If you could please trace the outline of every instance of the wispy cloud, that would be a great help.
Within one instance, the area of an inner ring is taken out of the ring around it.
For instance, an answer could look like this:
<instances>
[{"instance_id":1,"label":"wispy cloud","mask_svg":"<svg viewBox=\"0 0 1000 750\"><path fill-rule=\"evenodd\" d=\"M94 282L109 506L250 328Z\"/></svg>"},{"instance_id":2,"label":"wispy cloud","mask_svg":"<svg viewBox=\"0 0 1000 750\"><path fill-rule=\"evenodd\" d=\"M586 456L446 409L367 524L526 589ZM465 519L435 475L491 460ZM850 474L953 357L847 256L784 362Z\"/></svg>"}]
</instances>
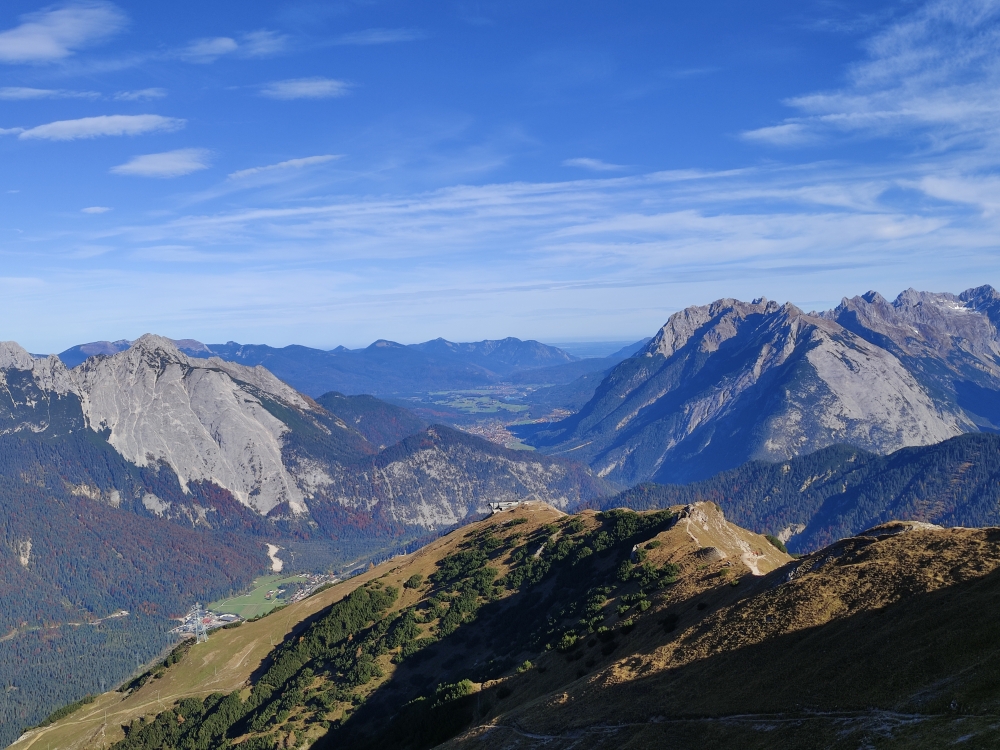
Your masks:
<instances>
[{"instance_id":1,"label":"wispy cloud","mask_svg":"<svg viewBox=\"0 0 1000 750\"><path fill-rule=\"evenodd\" d=\"M213 62L221 56L235 52L239 47L236 41L229 37L207 38L197 39L181 50L178 55L182 60L193 63L205 64Z\"/></svg>"},{"instance_id":2,"label":"wispy cloud","mask_svg":"<svg viewBox=\"0 0 1000 750\"><path fill-rule=\"evenodd\" d=\"M288 39L287 35L267 30L260 30L242 35L240 43L240 53L248 57L263 57L279 53L287 49Z\"/></svg>"},{"instance_id":3,"label":"wispy cloud","mask_svg":"<svg viewBox=\"0 0 1000 750\"><path fill-rule=\"evenodd\" d=\"M182 176L208 168L210 153L207 149L188 148L159 153L142 155L134 157L126 163L113 167L110 171L114 174L122 175L161 178L170 178Z\"/></svg>"},{"instance_id":4,"label":"wispy cloud","mask_svg":"<svg viewBox=\"0 0 1000 750\"><path fill-rule=\"evenodd\" d=\"M619 171L625 169L625 166L606 162L595 158L579 157L567 159L562 162L563 166L575 167L587 169L600 172Z\"/></svg>"},{"instance_id":5,"label":"wispy cloud","mask_svg":"<svg viewBox=\"0 0 1000 750\"><path fill-rule=\"evenodd\" d=\"M126 254L141 248L177 248L169 252L138 252L129 268L111 273L102 265L87 279L46 275L46 290L7 298L20 308L52 315L52 299L59 299L63 318L98 292L108 305L86 314L89 327L105 326L119 337L123 320L150 328L209 323L220 336L301 343L304 330L351 330L358 340L390 336L406 340L483 335L483 326L506 326L496 334L553 335L561 331L652 333L677 308L725 296L838 301L841 296L877 288L889 295L909 286L955 291L999 277L1000 260L995 251L1000 218L954 198L1000 197L998 185L919 185L921 178L940 173L939 164L906 159L901 164L855 165L821 163L722 171L689 170L624 176L615 174L555 182L514 182L359 197L259 193L252 209L201 210L121 222L82 222L75 239L54 231L46 252L58 257L65 247L109 247ZM948 198L927 209L930 190ZM195 274L182 264L198 264Z\"/></svg>"},{"instance_id":6,"label":"wispy cloud","mask_svg":"<svg viewBox=\"0 0 1000 750\"><path fill-rule=\"evenodd\" d=\"M243 57L263 57L278 53L287 48L288 36L269 30L259 30L241 35L239 39L228 37L201 38L193 41L176 53L180 59L190 63L205 64L214 62L223 56L232 55Z\"/></svg>"},{"instance_id":7,"label":"wispy cloud","mask_svg":"<svg viewBox=\"0 0 1000 750\"><path fill-rule=\"evenodd\" d=\"M1000 5L992 0L935 0L894 22L870 38L865 45L866 59L850 67L844 87L791 98L785 103L800 113L780 123L742 133L745 139L785 146L813 144L846 134L855 137L895 137L907 134L921 137L923 146L936 150L1000 143L1000 101L995 94L1000 87L1000 67L995 62L1000 39Z\"/></svg>"},{"instance_id":8,"label":"wispy cloud","mask_svg":"<svg viewBox=\"0 0 1000 750\"><path fill-rule=\"evenodd\" d=\"M718 72L721 69L717 67L698 67L696 68L686 68L670 70L664 73L664 77L675 79L686 79L705 76Z\"/></svg>"},{"instance_id":9,"label":"wispy cloud","mask_svg":"<svg viewBox=\"0 0 1000 750\"><path fill-rule=\"evenodd\" d=\"M110 207L100 206L92 206L81 209L81 213L92 215L97 215L101 214L106 213L112 210Z\"/></svg>"},{"instance_id":10,"label":"wispy cloud","mask_svg":"<svg viewBox=\"0 0 1000 750\"><path fill-rule=\"evenodd\" d=\"M36 139L60 141L92 138L106 136L136 135L161 131L174 131L183 127L187 121L182 119L166 117L158 115L105 115L71 120L58 121L22 130L19 135L19 139Z\"/></svg>"},{"instance_id":11,"label":"wispy cloud","mask_svg":"<svg viewBox=\"0 0 1000 750\"><path fill-rule=\"evenodd\" d=\"M335 39L334 43L338 45L373 45L413 41L424 39L426 35L422 31L414 29L398 28L393 29L385 28L373 28L344 34Z\"/></svg>"},{"instance_id":12,"label":"wispy cloud","mask_svg":"<svg viewBox=\"0 0 1000 750\"><path fill-rule=\"evenodd\" d=\"M288 160L270 165L250 168L237 171L229 174L228 178L238 180L264 173L294 169L300 169L306 167L324 163L341 158L341 155L318 155L316 156L306 157Z\"/></svg>"},{"instance_id":13,"label":"wispy cloud","mask_svg":"<svg viewBox=\"0 0 1000 750\"><path fill-rule=\"evenodd\" d=\"M45 89L25 87L0 87L0 100L28 100L62 98L98 99L101 95L97 92L60 89Z\"/></svg>"},{"instance_id":14,"label":"wispy cloud","mask_svg":"<svg viewBox=\"0 0 1000 750\"><path fill-rule=\"evenodd\" d=\"M48 89L28 87L0 87L0 100L29 100L52 99L86 99L95 100L104 98L100 92L62 89ZM159 88L148 88L142 90L118 92L106 98L117 101L146 101L165 97L167 93L165 89Z\"/></svg>"},{"instance_id":15,"label":"wispy cloud","mask_svg":"<svg viewBox=\"0 0 1000 750\"><path fill-rule=\"evenodd\" d=\"M167 97L167 91L162 88L147 88L145 89L130 91L121 91L116 93L113 98L120 101L145 101Z\"/></svg>"},{"instance_id":16,"label":"wispy cloud","mask_svg":"<svg viewBox=\"0 0 1000 750\"><path fill-rule=\"evenodd\" d=\"M816 136L807 125L799 122L785 122L784 124L769 126L743 132L741 136L744 140L780 146L797 146L816 141Z\"/></svg>"},{"instance_id":17,"label":"wispy cloud","mask_svg":"<svg viewBox=\"0 0 1000 750\"><path fill-rule=\"evenodd\" d=\"M340 80L318 77L278 81L266 84L261 89L261 94L269 98L282 100L305 99L320 99L337 97L345 95L349 89L349 85L345 82Z\"/></svg>"},{"instance_id":18,"label":"wispy cloud","mask_svg":"<svg viewBox=\"0 0 1000 750\"><path fill-rule=\"evenodd\" d=\"M55 61L68 57L77 51L104 41L122 30L127 25L127 16L110 2L74 2L41 11L20 16L21 24L14 28L0 32L0 62L13 63L38 63Z\"/></svg>"}]
</instances>

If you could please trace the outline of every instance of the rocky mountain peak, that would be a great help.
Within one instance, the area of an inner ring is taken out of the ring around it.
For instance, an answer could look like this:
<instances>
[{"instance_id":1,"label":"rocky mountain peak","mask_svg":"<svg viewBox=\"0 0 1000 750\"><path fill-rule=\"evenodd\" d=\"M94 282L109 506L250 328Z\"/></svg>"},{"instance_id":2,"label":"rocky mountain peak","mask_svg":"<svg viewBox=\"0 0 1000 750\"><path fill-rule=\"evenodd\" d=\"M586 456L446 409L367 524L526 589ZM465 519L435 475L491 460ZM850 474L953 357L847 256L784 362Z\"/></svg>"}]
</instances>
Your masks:
<instances>
[{"instance_id":1,"label":"rocky mountain peak","mask_svg":"<svg viewBox=\"0 0 1000 750\"><path fill-rule=\"evenodd\" d=\"M904 358L904 346L886 348L886 341L899 341L926 356L947 355L948 347L994 346L995 330L985 315L977 314L956 297L908 290L891 305L876 292L844 300L836 310L821 314L806 313L791 303L782 304L761 298L749 303L727 298L674 313L645 350L646 357L625 361L608 376L589 405L544 435L541 445L587 457L600 476L624 483L653 479L666 482L689 481L749 459L778 460L839 442L883 453L906 446L931 444L976 428L973 419L954 403L938 402Z\"/></svg>"},{"instance_id":2,"label":"rocky mountain peak","mask_svg":"<svg viewBox=\"0 0 1000 750\"><path fill-rule=\"evenodd\" d=\"M992 287L985 286L965 291L961 295L918 291L911 288L904 291L889 305L880 296L876 299L871 292L863 296L844 300L837 308L821 315L832 320L877 346L886 347L896 354L913 357L952 360L952 366L962 367L957 361L972 358L970 364L977 369L985 368L1000 375L997 364L1000 353L998 326L1000 322L1000 298Z\"/></svg>"},{"instance_id":3,"label":"rocky mountain peak","mask_svg":"<svg viewBox=\"0 0 1000 750\"><path fill-rule=\"evenodd\" d=\"M724 298L705 306L692 306L671 315L667 322L645 348L645 355L650 357L658 354L664 357L669 357L682 348L697 334L706 335L711 342L715 346L735 335L750 316L771 314L779 310L781 306L762 297L749 303L730 298ZM711 333L701 330L707 327L711 329Z\"/></svg>"},{"instance_id":4,"label":"rocky mountain peak","mask_svg":"<svg viewBox=\"0 0 1000 750\"><path fill-rule=\"evenodd\" d=\"M29 352L15 342L11 341L0 342L0 369L33 370L34 359Z\"/></svg>"},{"instance_id":5,"label":"rocky mountain peak","mask_svg":"<svg viewBox=\"0 0 1000 750\"><path fill-rule=\"evenodd\" d=\"M1000 324L1000 294L991 285L984 285L979 287L969 289L959 294L959 299L964 302L972 309L989 317L995 325Z\"/></svg>"},{"instance_id":6,"label":"rocky mountain peak","mask_svg":"<svg viewBox=\"0 0 1000 750\"><path fill-rule=\"evenodd\" d=\"M168 338L154 334L147 333L133 342L128 351L161 357L169 361L180 362L188 359L180 350L175 342Z\"/></svg>"}]
</instances>

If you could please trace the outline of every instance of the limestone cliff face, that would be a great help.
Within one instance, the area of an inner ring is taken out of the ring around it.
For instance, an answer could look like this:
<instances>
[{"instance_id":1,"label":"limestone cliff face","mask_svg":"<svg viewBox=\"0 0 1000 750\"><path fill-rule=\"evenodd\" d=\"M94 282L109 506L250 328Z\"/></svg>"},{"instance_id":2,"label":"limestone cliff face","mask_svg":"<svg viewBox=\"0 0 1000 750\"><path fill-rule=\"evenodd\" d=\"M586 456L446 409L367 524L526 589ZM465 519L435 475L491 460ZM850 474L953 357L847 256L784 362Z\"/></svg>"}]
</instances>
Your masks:
<instances>
[{"instance_id":1,"label":"limestone cliff face","mask_svg":"<svg viewBox=\"0 0 1000 750\"><path fill-rule=\"evenodd\" d=\"M895 354L937 400L959 410L978 428L996 432L1000 426L1000 296L990 285L967 290L959 295L906 290L890 303L875 292L842 301L841 305L823 315L872 343Z\"/></svg>"},{"instance_id":2,"label":"limestone cliff face","mask_svg":"<svg viewBox=\"0 0 1000 750\"><path fill-rule=\"evenodd\" d=\"M48 430L63 432L84 429L85 421L80 409L79 396L73 376L56 356L36 359L15 342L0 342L0 435L25 431L38 433Z\"/></svg>"},{"instance_id":3,"label":"limestone cliff face","mask_svg":"<svg viewBox=\"0 0 1000 750\"><path fill-rule=\"evenodd\" d=\"M290 429L267 410L260 399L268 396L289 407L307 411L309 404L298 394L261 368L249 368L213 360L192 359L181 353L170 340L147 334L120 354L89 359L73 371L88 425L95 430L110 430L109 441L125 458L140 466L161 462L168 464L183 482L208 480L230 491L241 502L264 514L284 502L296 513L306 512L303 494L282 462L282 436Z\"/></svg>"},{"instance_id":4,"label":"limestone cliff face","mask_svg":"<svg viewBox=\"0 0 1000 750\"><path fill-rule=\"evenodd\" d=\"M874 293L846 301L834 311L817 314L762 299L747 303L729 298L674 314L641 354L622 363L605 379L592 400L577 414L534 435L533 442L549 451L587 460L600 475L624 484L650 479L671 482L699 479L751 459L782 460L839 442L881 453L938 442L962 433L1000 425L1000 295L987 286L958 295L905 292L892 304Z\"/></svg>"},{"instance_id":5,"label":"limestone cliff face","mask_svg":"<svg viewBox=\"0 0 1000 750\"><path fill-rule=\"evenodd\" d=\"M312 516L329 517L331 504L397 524L434 529L450 525L486 508L489 501L535 499L562 506L606 492L606 485L581 467L534 454L506 451L479 439L438 426L382 451L353 427L260 367L249 367L221 360L188 357L169 339L147 334L119 352L92 357L69 371L56 356L37 360L14 342L0 343L0 435L24 431L54 435L89 429L104 436L117 452L137 467L170 467L186 493L191 482L206 482L228 491L236 500L260 514L310 524ZM206 520L206 508L146 492L140 495L142 507L154 515L200 523Z\"/></svg>"},{"instance_id":6,"label":"limestone cliff face","mask_svg":"<svg viewBox=\"0 0 1000 750\"><path fill-rule=\"evenodd\" d=\"M242 503L263 514L284 502L296 513L306 512L303 493L282 460L282 441L289 428L266 409L261 398L269 398L289 408L305 412L312 408L310 402L262 368L249 368L215 359L189 359L168 339L147 334L125 350L110 356L94 357L70 371L54 356L37 360L15 342L0 342L0 434L24 431L58 433L88 428L108 432L108 440L119 453L140 467L165 462L177 475L183 486L192 481L209 481L231 492Z\"/></svg>"}]
</instances>

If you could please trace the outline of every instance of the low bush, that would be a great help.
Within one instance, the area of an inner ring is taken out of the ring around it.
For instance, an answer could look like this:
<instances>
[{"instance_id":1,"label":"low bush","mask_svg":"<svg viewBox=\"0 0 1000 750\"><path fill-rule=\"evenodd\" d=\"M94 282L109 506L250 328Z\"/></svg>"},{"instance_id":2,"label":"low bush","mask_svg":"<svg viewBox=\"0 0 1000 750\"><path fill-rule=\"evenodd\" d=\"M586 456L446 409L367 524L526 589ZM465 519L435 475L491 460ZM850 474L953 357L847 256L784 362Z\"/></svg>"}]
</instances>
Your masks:
<instances>
[{"instance_id":1,"label":"low bush","mask_svg":"<svg viewBox=\"0 0 1000 750\"><path fill-rule=\"evenodd\" d=\"M785 544L778 538L772 535L768 534L764 536L774 547L783 553L788 554L788 551Z\"/></svg>"}]
</instances>

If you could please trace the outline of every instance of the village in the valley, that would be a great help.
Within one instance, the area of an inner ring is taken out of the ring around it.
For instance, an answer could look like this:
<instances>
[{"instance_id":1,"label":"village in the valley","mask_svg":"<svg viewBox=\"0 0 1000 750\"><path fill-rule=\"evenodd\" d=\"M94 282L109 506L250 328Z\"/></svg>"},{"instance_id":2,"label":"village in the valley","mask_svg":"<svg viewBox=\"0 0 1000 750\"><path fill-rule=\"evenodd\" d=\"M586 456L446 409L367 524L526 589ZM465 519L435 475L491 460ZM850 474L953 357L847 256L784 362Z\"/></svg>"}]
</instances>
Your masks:
<instances>
[{"instance_id":1,"label":"village in the valley","mask_svg":"<svg viewBox=\"0 0 1000 750\"><path fill-rule=\"evenodd\" d=\"M170 631L183 637L197 637L212 630L263 615L275 608L299 601L309 596L322 586L340 581L340 577L333 574L321 574L301 573L275 581L276 575L259 580L260 584L247 594L204 606L197 602L181 620L181 624Z\"/></svg>"}]
</instances>

